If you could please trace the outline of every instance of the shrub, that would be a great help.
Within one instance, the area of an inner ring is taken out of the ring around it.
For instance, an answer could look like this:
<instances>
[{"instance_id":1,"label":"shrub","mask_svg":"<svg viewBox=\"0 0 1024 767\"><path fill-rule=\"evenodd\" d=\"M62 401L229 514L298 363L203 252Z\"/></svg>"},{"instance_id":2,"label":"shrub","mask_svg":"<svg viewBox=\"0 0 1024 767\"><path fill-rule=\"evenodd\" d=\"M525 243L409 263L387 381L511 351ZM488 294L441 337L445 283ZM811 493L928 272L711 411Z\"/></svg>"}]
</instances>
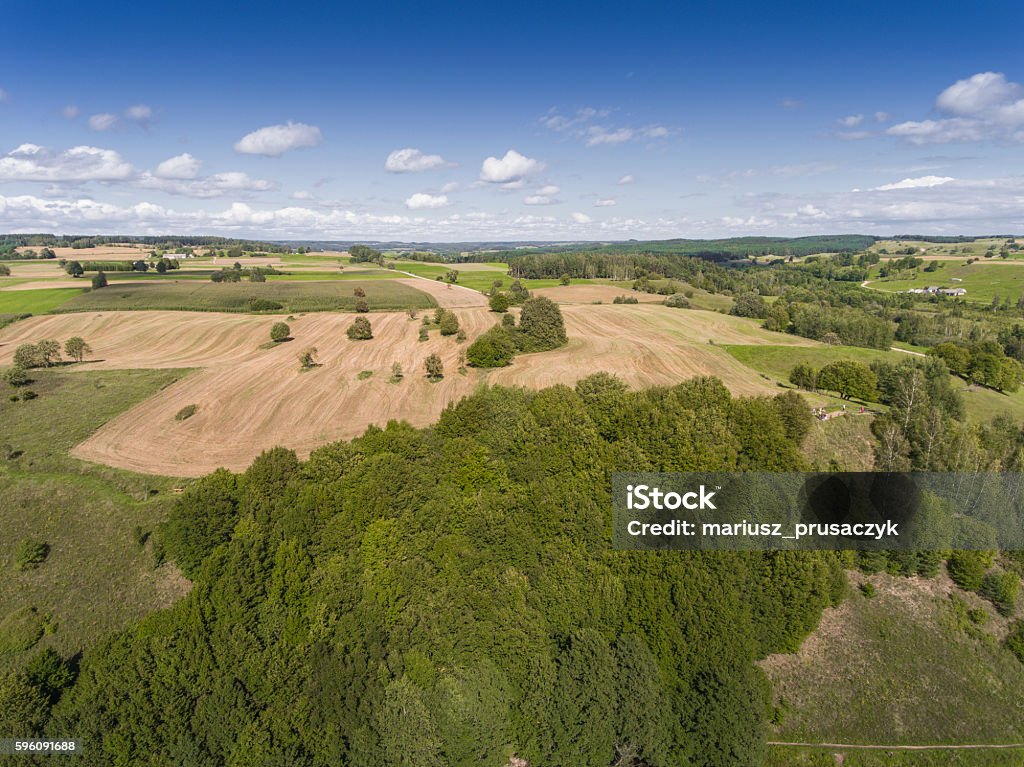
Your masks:
<instances>
[{"instance_id":1,"label":"shrub","mask_svg":"<svg viewBox=\"0 0 1024 767\"><path fill-rule=\"evenodd\" d=\"M569 274L563 273L559 279L560 284L564 286L571 284L571 278Z\"/></svg>"},{"instance_id":2,"label":"shrub","mask_svg":"<svg viewBox=\"0 0 1024 767\"><path fill-rule=\"evenodd\" d=\"M48 544L44 542L34 541L30 539L24 539L19 542L15 552L15 565L18 570L24 571L37 568L47 558L50 548Z\"/></svg>"},{"instance_id":3,"label":"shrub","mask_svg":"<svg viewBox=\"0 0 1024 767\"><path fill-rule=\"evenodd\" d=\"M433 382L440 380L444 377L443 364L440 358L437 354L430 354L425 361L425 369L426 377Z\"/></svg>"},{"instance_id":4,"label":"shrub","mask_svg":"<svg viewBox=\"0 0 1024 767\"><path fill-rule=\"evenodd\" d=\"M501 326L510 329L515 327L515 318L510 314L505 314L501 320Z\"/></svg>"},{"instance_id":5,"label":"shrub","mask_svg":"<svg viewBox=\"0 0 1024 767\"><path fill-rule=\"evenodd\" d=\"M283 309L283 305L278 302L267 299L253 297L249 299L249 307L250 311L278 311Z\"/></svg>"},{"instance_id":6,"label":"shrub","mask_svg":"<svg viewBox=\"0 0 1024 767\"><path fill-rule=\"evenodd\" d=\"M876 590L874 584L868 581L866 581L860 584L859 588L862 593L866 598L870 599L875 596Z\"/></svg>"},{"instance_id":7,"label":"shrub","mask_svg":"<svg viewBox=\"0 0 1024 767\"><path fill-rule=\"evenodd\" d=\"M21 394L21 399L24 401L28 401L33 400L38 397L37 393L31 390L24 390Z\"/></svg>"},{"instance_id":8,"label":"shrub","mask_svg":"<svg viewBox=\"0 0 1024 767\"><path fill-rule=\"evenodd\" d=\"M500 326L496 326L487 331L475 340L466 350L466 358L470 366L485 368L501 367L506 366L510 363L516 352L516 345L512 335L508 330Z\"/></svg>"},{"instance_id":9,"label":"shrub","mask_svg":"<svg viewBox=\"0 0 1024 767\"><path fill-rule=\"evenodd\" d=\"M107 277L103 271L100 271L91 278L91 287L94 289L98 289L107 287L108 283Z\"/></svg>"},{"instance_id":10,"label":"shrub","mask_svg":"<svg viewBox=\"0 0 1024 767\"><path fill-rule=\"evenodd\" d=\"M35 344L27 343L23 343L16 348L14 353L13 360L15 367L20 368L24 370L41 366L39 351Z\"/></svg>"},{"instance_id":11,"label":"shrub","mask_svg":"<svg viewBox=\"0 0 1024 767\"><path fill-rule=\"evenodd\" d=\"M316 347L309 347L302 351L298 356L300 363L301 369L306 370L319 366L316 360L317 351Z\"/></svg>"},{"instance_id":12,"label":"shrub","mask_svg":"<svg viewBox=\"0 0 1024 767\"><path fill-rule=\"evenodd\" d=\"M545 297L531 297L523 303L519 325L521 335L520 346L524 351L540 351L557 348L567 343L563 317L557 304Z\"/></svg>"},{"instance_id":13,"label":"shrub","mask_svg":"<svg viewBox=\"0 0 1024 767\"><path fill-rule=\"evenodd\" d=\"M425 326L421 326L419 330L418 340L422 342L423 341L427 341L429 338L429 334L427 329Z\"/></svg>"},{"instance_id":14,"label":"shrub","mask_svg":"<svg viewBox=\"0 0 1024 767\"><path fill-rule=\"evenodd\" d=\"M175 416L175 420L180 421L186 420L197 412L198 408L197 404L189 404L177 412Z\"/></svg>"},{"instance_id":15,"label":"shrub","mask_svg":"<svg viewBox=\"0 0 1024 767\"><path fill-rule=\"evenodd\" d=\"M403 369L400 363L395 362L392 366L392 372L390 380L391 383L397 383L401 381L404 377Z\"/></svg>"},{"instance_id":16,"label":"shrub","mask_svg":"<svg viewBox=\"0 0 1024 767\"><path fill-rule=\"evenodd\" d=\"M353 295L358 298L364 298L366 294L364 289L361 287L356 287L353 291Z\"/></svg>"},{"instance_id":17,"label":"shrub","mask_svg":"<svg viewBox=\"0 0 1024 767\"><path fill-rule=\"evenodd\" d=\"M461 343L465 341L467 337L464 329L460 328L456 335L456 340Z\"/></svg>"},{"instance_id":18,"label":"shrub","mask_svg":"<svg viewBox=\"0 0 1024 767\"><path fill-rule=\"evenodd\" d=\"M1020 662L1024 663L1024 620L1017 620L1010 626L1010 631L1005 640L1005 645L1010 652L1014 654Z\"/></svg>"},{"instance_id":19,"label":"shrub","mask_svg":"<svg viewBox=\"0 0 1024 767\"><path fill-rule=\"evenodd\" d=\"M1014 611L1020 587L1020 581L1016 574L1009 572L990 572L983 577L979 592L982 596L990 601L1001 615L1011 615Z\"/></svg>"},{"instance_id":20,"label":"shrub","mask_svg":"<svg viewBox=\"0 0 1024 767\"><path fill-rule=\"evenodd\" d=\"M503 293L496 293L489 299L489 307L492 312L503 313L507 311L511 303L507 295Z\"/></svg>"},{"instance_id":21,"label":"shrub","mask_svg":"<svg viewBox=\"0 0 1024 767\"><path fill-rule=\"evenodd\" d=\"M356 340L368 340L373 338L371 324L367 318L363 317L357 317L349 327L346 332L349 339Z\"/></svg>"},{"instance_id":22,"label":"shrub","mask_svg":"<svg viewBox=\"0 0 1024 767\"><path fill-rule=\"evenodd\" d=\"M630 296L621 295L617 296L613 299L613 304L638 304L639 302L636 297Z\"/></svg>"},{"instance_id":23,"label":"shrub","mask_svg":"<svg viewBox=\"0 0 1024 767\"><path fill-rule=\"evenodd\" d=\"M290 326L283 322L275 322L270 329L270 336L272 341L279 342L289 338L290 334Z\"/></svg>"},{"instance_id":24,"label":"shrub","mask_svg":"<svg viewBox=\"0 0 1024 767\"><path fill-rule=\"evenodd\" d=\"M946 565L951 578L958 586L969 591L978 591L981 587L985 573L992 564L993 556L991 552L967 550L953 551Z\"/></svg>"},{"instance_id":25,"label":"shrub","mask_svg":"<svg viewBox=\"0 0 1024 767\"><path fill-rule=\"evenodd\" d=\"M34 607L25 607L7 615L0 623L0 656L11 653L22 652L30 649L43 635L45 631L45 622Z\"/></svg>"},{"instance_id":26,"label":"shrub","mask_svg":"<svg viewBox=\"0 0 1024 767\"><path fill-rule=\"evenodd\" d=\"M675 308L690 308L690 302L685 295L677 293L670 296L664 302L665 306Z\"/></svg>"},{"instance_id":27,"label":"shrub","mask_svg":"<svg viewBox=\"0 0 1024 767\"><path fill-rule=\"evenodd\" d=\"M457 316L452 311L445 311L439 323L440 331L441 335L446 336L455 335L459 330L459 321Z\"/></svg>"},{"instance_id":28,"label":"shrub","mask_svg":"<svg viewBox=\"0 0 1024 767\"><path fill-rule=\"evenodd\" d=\"M373 370L362 370L357 375L357 380L365 380L373 376Z\"/></svg>"},{"instance_id":29,"label":"shrub","mask_svg":"<svg viewBox=\"0 0 1024 767\"><path fill-rule=\"evenodd\" d=\"M355 304L355 311L359 313L369 313L369 306L366 300L362 299L358 299Z\"/></svg>"},{"instance_id":30,"label":"shrub","mask_svg":"<svg viewBox=\"0 0 1024 767\"><path fill-rule=\"evenodd\" d=\"M15 366L7 369L4 373L4 379L11 387L20 387L28 385L31 381L30 377L25 369L20 367Z\"/></svg>"},{"instance_id":31,"label":"shrub","mask_svg":"<svg viewBox=\"0 0 1024 767\"><path fill-rule=\"evenodd\" d=\"M817 371L808 363L800 363L791 370L789 377L789 382L795 386L803 390L812 391L817 388Z\"/></svg>"}]
</instances>

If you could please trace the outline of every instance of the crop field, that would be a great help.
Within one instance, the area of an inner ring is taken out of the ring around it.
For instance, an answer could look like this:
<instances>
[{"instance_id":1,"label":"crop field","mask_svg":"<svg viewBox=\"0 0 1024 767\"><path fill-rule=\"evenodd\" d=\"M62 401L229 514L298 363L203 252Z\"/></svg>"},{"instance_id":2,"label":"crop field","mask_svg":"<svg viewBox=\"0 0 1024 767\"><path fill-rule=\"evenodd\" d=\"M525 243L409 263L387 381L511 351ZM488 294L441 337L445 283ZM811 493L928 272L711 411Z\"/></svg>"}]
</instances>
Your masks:
<instances>
[{"instance_id":1,"label":"crop field","mask_svg":"<svg viewBox=\"0 0 1024 767\"><path fill-rule=\"evenodd\" d=\"M791 341L797 348L814 342L762 330L755 321L713 313L672 309L656 305L568 305L563 308L570 344L546 353L521 355L508 368L459 372L459 352L499 318L482 306L486 299L475 291L430 281L412 280L435 292L437 302L452 305L469 339L462 344L432 332L428 341L418 341L420 322L401 312L370 315L375 339L351 342L344 334L353 316L328 313L311 314L289 321L293 341L267 346L270 325L280 317L209 313L153 312L81 312L28 318L0 331L0 364L6 364L19 343L81 335L95 349L88 362L77 369L202 368L109 422L72 451L76 457L130 470L167 475L198 476L220 466L241 470L262 450L282 443L305 455L320 444L361 434L367 426L401 418L419 426L434 422L445 406L472 392L481 383L539 388L556 383L571 383L594 372L609 370L634 387L673 384L696 375L716 375L739 394L775 393L777 389L710 340L774 344ZM446 372L444 380L430 384L423 375L424 359L433 352L441 356ZM297 353L308 346L316 347L320 367L300 372ZM399 384L389 383L393 363L400 363L406 376ZM196 414L183 422L173 417L188 405L197 405Z\"/></svg>"},{"instance_id":2,"label":"crop field","mask_svg":"<svg viewBox=\"0 0 1024 767\"><path fill-rule=\"evenodd\" d=\"M273 301L282 305L281 312L352 311L357 300L353 293L356 288L364 288L371 311L430 308L435 305L429 296L404 284L399 280L348 281L239 283L235 284L154 282L110 287L83 294L60 306L61 311L122 311L155 310L250 312L252 298Z\"/></svg>"},{"instance_id":3,"label":"crop field","mask_svg":"<svg viewBox=\"0 0 1024 767\"><path fill-rule=\"evenodd\" d=\"M929 579L850 573L854 585L867 577L877 589L870 599L855 588L838 608L827 610L820 625L796 654L772 656L762 663L774 687L776 703L782 710L781 724L771 733L770 740L814 743L899 744L1024 743L1024 666L998 642L1007 622L981 597L956 589L945 574ZM987 619L980 626L971 623L961 611L966 607L982 609Z\"/></svg>"},{"instance_id":4,"label":"crop field","mask_svg":"<svg viewBox=\"0 0 1024 767\"><path fill-rule=\"evenodd\" d=\"M964 297L967 301L988 303L996 296L1002 299L1009 297L1013 303L1024 294L1024 264L1010 260L979 261L969 265L962 261L950 261L934 272L925 272L918 270L917 276L911 279L870 279L867 286L874 289L892 292L905 292L909 289L931 286L964 288L968 291Z\"/></svg>"},{"instance_id":5,"label":"crop field","mask_svg":"<svg viewBox=\"0 0 1024 767\"><path fill-rule=\"evenodd\" d=\"M915 256L925 258L951 259L975 257L984 258L986 253L990 253L993 246L996 253L1008 243L1007 238L993 238L989 237L970 242L948 243L939 243L916 240L882 240L872 245L869 250L875 252L888 251L880 254L882 258L901 257L900 251L910 247L916 248ZM1024 258L1024 253L1011 253L1011 258Z\"/></svg>"},{"instance_id":6,"label":"crop field","mask_svg":"<svg viewBox=\"0 0 1024 767\"><path fill-rule=\"evenodd\" d=\"M47 288L27 290L18 289L17 285L14 289L0 290L0 313L7 313L11 314L26 313L38 314L48 312L58 308L82 293L82 288L66 287Z\"/></svg>"}]
</instances>

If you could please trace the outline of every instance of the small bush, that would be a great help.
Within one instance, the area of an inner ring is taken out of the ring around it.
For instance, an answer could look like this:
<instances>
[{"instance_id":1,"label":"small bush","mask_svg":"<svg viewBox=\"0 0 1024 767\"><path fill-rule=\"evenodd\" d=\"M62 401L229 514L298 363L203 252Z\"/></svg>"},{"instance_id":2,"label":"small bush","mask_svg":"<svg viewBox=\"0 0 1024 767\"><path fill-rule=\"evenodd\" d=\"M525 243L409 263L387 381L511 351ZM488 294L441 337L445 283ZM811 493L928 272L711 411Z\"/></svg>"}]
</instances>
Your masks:
<instances>
[{"instance_id":1,"label":"small bush","mask_svg":"<svg viewBox=\"0 0 1024 767\"><path fill-rule=\"evenodd\" d=\"M492 312L501 313L506 313L511 303L507 295L503 293L495 293L489 300L489 307Z\"/></svg>"},{"instance_id":2,"label":"small bush","mask_svg":"<svg viewBox=\"0 0 1024 767\"><path fill-rule=\"evenodd\" d=\"M947 568L952 579L958 586L969 591L979 591L986 571L991 567L993 560L992 552L965 550L963 551L953 551L947 563Z\"/></svg>"},{"instance_id":3,"label":"small bush","mask_svg":"<svg viewBox=\"0 0 1024 767\"><path fill-rule=\"evenodd\" d=\"M45 621L38 613L35 608L27 607L8 614L0 623L0 656L12 653L23 652L34 646L45 633Z\"/></svg>"},{"instance_id":4,"label":"small bush","mask_svg":"<svg viewBox=\"0 0 1024 767\"><path fill-rule=\"evenodd\" d=\"M1018 620L1011 625L1010 631L1005 640L1005 645L1010 652L1014 654L1020 662L1024 663L1024 620Z\"/></svg>"},{"instance_id":5,"label":"small bush","mask_svg":"<svg viewBox=\"0 0 1024 767\"><path fill-rule=\"evenodd\" d=\"M26 390L21 393L21 399L24 401L28 401L33 400L38 397L37 393L31 390Z\"/></svg>"},{"instance_id":6,"label":"small bush","mask_svg":"<svg viewBox=\"0 0 1024 767\"><path fill-rule=\"evenodd\" d=\"M298 357L300 364L302 370L308 370L318 366L316 359L317 350L316 347L309 347L299 354Z\"/></svg>"},{"instance_id":7,"label":"small bush","mask_svg":"<svg viewBox=\"0 0 1024 767\"><path fill-rule=\"evenodd\" d=\"M509 364L517 351L515 342L512 336L512 332L501 326L495 326L479 337L466 349L466 359L471 366L485 368L503 367Z\"/></svg>"},{"instance_id":8,"label":"small bush","mask_svg":"<svg viewBox=\"0 0 1024 767\"><path fill-rule=\"evenodd\" d=\"M866 598L870 599L874 597L876 593L876 588L873 583L866 581L860 584L859 589Z\"/></svg>"},{"instance_id":9,"label":"small bush","mask_svg":"<svg viewBox=\"0 0 1024 767\"><path fill-rule=\"evenodd\" d=\"M272 325L270 332L271 341L280 342L290 337L290 326L283 322L277 322Z\"/></svg>"},{"instance_id":10,"label":"small bush","mask_svg":"<svg viewBox=\"0 0 1024 767\"><path fill-rule=\"evenodd\" d=\"M392 374L390 380L391 383L397 383L401 381L404 377L403 369L400 363L395 362L392 366Z\"/></svg>"},{"instance_id":11,"label":"small bush","mask_svg":"<svg viewBox=\"0 0 1024 767\"><path fill-rule=\"evenodd\" d=\"M28 385L32 380L25 369L18 367L10 367L4 373L4 379L11 387L20 387Z\"/></svg>"},{"instance_id":12,"label":"small bush","mask_svg":"<svg viewBox=\"0 0 1024 767\"><path fill-rule=\"evenodd\" d=\"M175 421L182 421L186 420L192 416L197 412L198 406L195 404L189 404L177 412L175 416Z\"/></svg>"},{"instance_id":13,"label":"small bush","mask_svg":"<svg viewBox=\"0 0 1024 767\"><path fill-rule=\"evenodd\" d=\"M426 376L430 381L435 382L440 380L444 377L443 364L440 358L437 354L432 354L427 357L424 364Z\"/></svg>"},{"instance_id":14,"label":"small bush","mask_svg":"<svg viewBox=\"0 0 1024 767\"><path fill-rule=\"evenodd\" d=\"M357 317L349 327L346 332L349 339L356 340L368 340L373 338L372 327L368 319L364 317Z\"/></svg>"},{"instance_id":15,"label":"small bush","mask_svg":"<svg viewBox=\"0 0 1024 767\"><path fill-rule=\"evenodd\" d=\"M639 302L636 297L620 295L621 296L616 296L613 300L613 304L638 304Z\"/></svg>"},{"instance_id":16,"label":"small bush","mask_svg":"<svg viewBox=\"0 0 1024 767\"><path fill-rule=\"evenodd\" d=\"M365 380L373 376L374 374L372 370L362 370L357 375L357 380Z\"/></svg>"},{"instance_id":17,"label":"small bush","mask_svg":"<svg viewBox=\"0 0 1024 767\"><path fill-rule=\"evenodd\" d=\"M249 307L251 311L280 311L284 306L278 302L261 298L251 298L249 301Z\"/></svg>"},{"instance_id":18,"label":"small bush","mask_svg":"<svg viewBox=\"0 0 1024 767\"><path fill-rule=\"evenodd\" d=\"M428 331L426 327L421 326L419 331L418 340L422 342L422 341L426 341L429 339L429 335Z\"/></svg>"},{"instance_id":19,"label":"small bush","mask_svg":"<svg viewBox=\"0 0 1024 767\"><path fill-rule=\"evenodd\" d=\"M24 571L36 568L45 561L49 553L50 548L48 544L44 542L34 541L30 539L24 539L18 543L15 553L15 565L18 570Z\"/></svg>"},{"instance_id":20,"label":"small bush","mask_svg":"<svg viewBox=\"0 0 1024 767\"><path fill-rule=\"evenodd\" d=\"M1014 611L1020 587L1020 581L1016 574L1008 572L992 572L985 575L982 581L979 593L993 604L1001 615L1011 615Z\"/></svg>"},{"instance_id":21,"label":"small bush","mask_svg":"<svg viewBox=\"0 0 1024 767\"><path fill-rule=\"evenodd\" d=\"M690 303L685 295L676 293L670 296L665 300L664 305L673 308L690 308Z\"/></svg>"},{"instance_id":22,"label":"small bush","mask_svg":"<svg viewBox=\"0 0 1024 767\"><path fill-rule=\"evenodd\" d=\"M362 299L358 299L355 304L355 311L359 313L369 313L369 306L366 300Z\"/></svg>"}]
</instances>

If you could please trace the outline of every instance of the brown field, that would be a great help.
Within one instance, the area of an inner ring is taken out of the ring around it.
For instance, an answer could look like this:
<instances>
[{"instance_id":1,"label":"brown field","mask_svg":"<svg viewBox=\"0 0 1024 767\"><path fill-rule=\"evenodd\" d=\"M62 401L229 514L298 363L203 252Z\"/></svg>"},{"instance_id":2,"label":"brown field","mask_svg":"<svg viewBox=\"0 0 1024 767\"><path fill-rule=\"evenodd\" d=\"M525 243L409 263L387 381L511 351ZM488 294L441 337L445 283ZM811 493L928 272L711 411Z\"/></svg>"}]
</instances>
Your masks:
<instances>
[{"instance_id":1,"label":"brown field","mask_svg":"<svg viewBox=\"0 0 1024 767\"><path fill-rule=\"evenodd\" d=\"M221 466L240 471L262 450L282 443L304 456L325 442L357 436L368 426L400 418L420 427L435 421L445 406L469 394L482 382L536 388L574 381L602 369L614 373L634 387L672 384L696 375L717 375L736 394L775 393L775 388L707 339L728 343L813 344L800 338L766 332L751 321L708 312L676 310L650 305L628 306L565 306L569 345L556 351L519 356L508 369L457 371L459 352L467 346L431 331L429 342L417 341L420 323L399 312L371 315L375 339L360 343L344 336L352 315L328 313L307 314L289 322L295 340L263 349L274 317L180 312L86 313L32 317L0 331L0 365L9 363L18 342L82 335L95 351L81 369L172 367L201 369L111 421L72 451L76 457L138 471L176 476L199 476ZM483 302L482 294L425 280L411 280L440 300L456 302L455 310L470 340L496 322L498 316L481 307L459 308L457 301ZM423 363L431 352L442 356L446 374L443 381L431 384L424 378ZM321 367L302 372L295 357L307 346L316 346ZM400 362L406 375L402 383L390 384L391 365ZM174 414L192 403L199 409L186 421L175 421ZM373 371L373 376L359 381L360 371Z\"/></svg>"},{"instance_id":2,"label":"brown field","mask_svg":"<svg viewBox=\"0 0 1024 767\"><path fill-rule=\"evenodd\" d=\"M667 297L633 290L627 286L617 287L612 285L594 284L580 284L538 289L531 291L531 295L544 296L560 304L591 304L599 301L603 303L612 303L617 296L629 296L635 298L642 303L662 303Z\"/></svg>"},{"instance_id":3,"label":"brown field","mask_svg":"<svg viewBox=\"0 0 1024 767\"><path fill-rule=\"evenodd\" d=\"M396 281L407 285L413 288L429 294L436 300L440 307L452 308L487 307L488 303L488 298L478 291L468 288L419 277L400 278Z\"/></svg>"},{"instance_id":4,"label":"brown field","mask_svg":"<svg viewBox=\"0 0 1024 767\"><path fill-rule=\"evenodd\" d=\"M70 260L133 260L146 257L152 248L148 247L128 244L114 244L88 248L77 249L69 247L51 247L57 258L64 258ZM27 246L17 248L18 253L30 250L40 251L42 247Z\"/></svg>"}]
</instances>

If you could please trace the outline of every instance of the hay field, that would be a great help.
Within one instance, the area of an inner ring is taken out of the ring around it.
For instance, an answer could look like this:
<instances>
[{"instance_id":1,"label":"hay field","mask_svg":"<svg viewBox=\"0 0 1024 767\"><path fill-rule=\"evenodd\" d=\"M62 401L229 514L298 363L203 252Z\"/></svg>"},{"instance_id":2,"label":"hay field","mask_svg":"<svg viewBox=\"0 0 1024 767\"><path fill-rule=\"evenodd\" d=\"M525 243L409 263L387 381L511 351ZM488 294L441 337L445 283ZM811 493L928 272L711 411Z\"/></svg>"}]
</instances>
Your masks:
<instances>
[{"instance_id":1,"label":"hay field","mask_svg":"<svg viewBox=\"0 0 1024 767\"><path fill-rule=\"evenodd\" d=\"M812 345L808 340L763 331L754 321L708 312L669 309L658 305L573 305L563 307L570 343L552 352L518 356L509 368L458 372L458 357L472 339L498 321L498 316L479 306L453 308L470 340L462 344L431 331L429 341L418 341L420 322L403 313L370 314L375 339L351 342L344 333L354 318L351 314L316 313L290 321L294 340L265 348L275 316L177 312L85 313L32 317L0 331L0 365L9 363L17 343L81 335L94 347L90 361L73 369L192 368L200 369L114 419L74 449L74 456L131 470L168 475L199 476L221 466L241 470L262 450L282 443L304 455L325 442L360 435L367 426L401 418L419 426L434 422L445 406L472 392L479 383L540 387L573 382L596 371L611 371L634 387L673 384L696 375L717 375L736 394L776 393L777 389L709 339L727 343ZM439 301L482 301L480 294L418 279L433 289ZM434 352L444 361L445 379L435 384L424 379L424 360ZM316 346L321 367L301 372L296 355L307 346ZM389 382L393 362L401 364L406 377L397 385ZM199 411L185 421L174 420L181 408L195 404ZM364 371L373 371L369 378L357 377Z\"/></svg>"}]
</instances>

